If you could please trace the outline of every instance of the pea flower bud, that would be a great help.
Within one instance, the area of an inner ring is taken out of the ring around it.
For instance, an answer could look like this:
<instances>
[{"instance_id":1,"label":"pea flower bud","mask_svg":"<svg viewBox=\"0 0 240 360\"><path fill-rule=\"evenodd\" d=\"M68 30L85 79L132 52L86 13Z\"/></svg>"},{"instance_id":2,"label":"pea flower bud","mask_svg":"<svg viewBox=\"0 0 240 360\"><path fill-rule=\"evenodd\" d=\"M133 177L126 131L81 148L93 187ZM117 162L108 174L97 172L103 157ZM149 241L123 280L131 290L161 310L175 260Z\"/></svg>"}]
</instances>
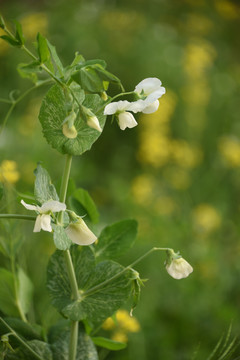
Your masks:
<instances>
[{"instance_id":1,"label":"pea flower bud","mask_svg":"<svg viewBox=\"0 0 240 360\"><path fill-rule=\"evenodd\" d=\"M186 260L181 257L181 255L175 253L173 250L169 249L167 252L167 256L168 256L166 263L165 262L166 269L170 276L171 276L175 279L180 279L188 277L193 271L192 267Z\"/></svg>"},{"instance_id":2,"label":"pea flower bud","mask_svg":"<svg viewBox=\"0 0 240 360\"><path fill-rule=\"evenodd\" d=\"M77 244L80 245L90 245L95 242L97 238L94 233L90 230L82 218L77 218L79 219L75 222L69 224L65 231L67 235L71 240L72 242Z\"/></svg>"}]
</instances>

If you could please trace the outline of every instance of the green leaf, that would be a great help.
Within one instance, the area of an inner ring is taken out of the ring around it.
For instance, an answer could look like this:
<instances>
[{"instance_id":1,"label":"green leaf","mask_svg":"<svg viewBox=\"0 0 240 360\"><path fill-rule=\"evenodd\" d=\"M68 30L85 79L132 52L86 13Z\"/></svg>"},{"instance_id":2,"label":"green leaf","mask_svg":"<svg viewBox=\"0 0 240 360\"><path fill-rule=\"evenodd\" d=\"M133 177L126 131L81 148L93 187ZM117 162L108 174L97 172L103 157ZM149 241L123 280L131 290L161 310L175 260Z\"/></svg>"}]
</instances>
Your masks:
<instances>
[{"instance_id":1,"label":"green leaf","mask_svg":"<svg viewBox=\"0 0 240 360\"><path fill-rule=\"evenodd\" d=\"M71 206L76 213L81 216L87 214L89 218L93 223L97 223L99 219L99 214L97 210L96 206L93 200L87 191L81 188L75 190L70 199L70 202Z\"/></svg>"},{"instance_id":2,"label":"green leaf","mask_svg":"<svg viewBox=\"0 0 240 360\"><path fill-rule=\"evenodd\" d=\"M35 61L28 64L22 64L24 63L19 64L17 68L18 72L22 78L27 78L34 82L35 84L38 80L37 73L41 71L40 64L38 61Z\"/></svg>"},{"instance_id":3,"label":"green leaf","mask_svg":"<svg viewBox=\"0 0 240 360\"><path fill-rule=\"evenodd\" d=\"M85 60L83 56L77 52L75 53L75 57L73 61L70 66L72 67L78 64L80 64L84 63Z\"/></svg>"},{"instance_id":4,"label":"green leaf","mask_svg":"<svg viewBox=\"0 0 240 360\"><path fill-rule=\"evenodd\" d=\"M124 269L121 265L112 261L105 261L95 266L95 261L93 253L89 247L83 247L73 246L71 249L72 258L79 290L79 299L76 301L72 300L71 291L64 255L61 251L56 251L51 258L48 266L47 277L47 286L54 306L66 316L75 321L87 319L91 326L99 326L106 318L110 316L118 309L119 309L128 298L131 291L130 276L130 272L126 271L117 277ZM113 276L114 280L110 280Z\"/></svg>"},{"instance_id":5,"label":"green leaf","mask_svg":"<svg viewBox=\"0 0 240 360\"><path fill-rule=\"evenodd\" d=\"M70 336L69 325L67 322L66 326L60 326L56 332L56 326L55 329L54 334L50 334L50 338L51 346L53 353L53 360L69 360L69 348ZM86 333L81 323L79 325L78 340L76 360L98 360L98 355L95 347L90 337Z\"/></svg>"},{"instance_id":6,"label":"green leaf","mask_svg":"<svg viewBox=\"0 0 240 360\"><path fill-rule=\"evenodd\" d=\"M76 82L85 90L89 92L96 93L100 93L104 91L104 88L103 83L101 79L97 74L95 70L90 66L88 66L82 68L72 75L72 79Z\"/></svg>"},{"instance_id":7,"label":"green leaf","mask_svg":"<svg viewBox=\"0 0 240 360\"><path fill-rule=\"evenodd\" d=\"M5 23L3 18L0 14L0 28L4 29L5 27Z\"/></svg>"},{"instance_id":8,"label":"green leaf","mask_svg":"<svg viewBox=\"0 0 240 360\"><path fill-rule=\"evenodd\" d=\"M118 84L121 83L120 79L100 66L99 65L95 65L97 66L94 66L94 69L99 76L103 81L107 81Z\"/></svg>"},{"instance_id":9,"label":"green leaf","mask_svg":"<svg viewBox=\"0 0 240 360\"><path fill-rule=\"evenodd\" d=\"M16 27L16 32L15 36L17 40L18 41L20 46L23 45L24 45L25 41L25 39L23 35L22 28L21 24L15 20L14 22Z\"/></svg>"},{"instance_id":10,"label":"green leaf","mask_svg":"<svg viewBox=\"0 0 240 360\"><path fill-rule=\"evenodd\" d=\"M33 296L33 285L31 281L27 275L25 273L22 268L19 267L18 272L18 300L20 305L22 309L25 314L29 311L30 306L32 302Z\"/></svg>"},{"instance_id":11,"label":"green leaf","mask_svg":"<svg viewBox=\"0 0 240 360\"><path fill-rule=\"evenodd\" d=\"M65 250L69 249L72 243L70 239L68 237L63 227L58 225L52 224L53 232L53 238L56 248L60 250Z\"/></svg>"},{"instance_id":12,"label":"green leaf","mask_svg":"<svg viewBox=\"0 0 240 360\"><path fill-rule=\"evenodd\" d=\"M7 315L11 316L15 316L18 317L19 313L17 308L15 299L16 299L15 291L14 280L13 274L9 271L3 268L0 268L0 287L1 291L0 302L0 310Z\"/></svg>"},{"instance_id":13,"label":"green leaf","mask_svg":"<svg viewBox=\"0 0 240 360\"><path fill-rule=\"evenodd\" d=\"M37 34L37 38L38 52L41 65L42 64L46 62L50 59L50 52L48 46L47 40L39 33Z\"/></svg>"},{"instance_id":14,"label":"green leaf","mask_svg":"<svg viewBox=\"0 0 240 360\"><path fill-rule=\"evenodd\" d=\"M14 37L6 35L4 35L0 36L0 38L1 38L7 42L11 45L17 47L15 46L19 47L20 45L19 43Z\"/></svg>"},{"instance_id":15,"label":"green leaf","mask_svg":"<svg viewBox=\"0 0 240 360\"><path fill-rule=\"evenodd\" d=\"M95 255L98 261L105 259L110 259L108 258L116 259L129 249L131 248L135 240L137 233L137 222L134 220L123 220L107 227L103 229L101 233L95 246Z\"/></svg>"},{"instance_id":16,"label":"green leaf","mask_svg":"<svg viewBox=\"0 0 240 360\"><path fill-rule=\"evenodd\" d=\"M31 340L36 339L41 340L42 338L42 329L39 325L27 323L17 318L7 317L8 318L4 318L5 322L13 329L17 332L17 334L22 336L23 337L27 340ZM0 332L1 334L9 332L9 331L1 321L0 323ZM13 339L15 338L11 338L11 342L13 346L19 345L19 341L15 340L14 342Z\"/></svg>"},{"instance_id":17,"label":"green leaf","mask_svg":"<svg viewBox=\"0 0 240 360\"><path fill-rule=\"evenodd\" d=\"M45 360L53 360L52 353L50 345L42 341L36 340L32 340L26 342L29 347L36 353ZM13 353L11 353L7 355L6 360L36 360L36 356L29 350L24 346L22 345Z\"/></svg>"},{"instance_id":18,"label":"green leaf","mask_svg":"<svg viewBox=\"0 0 240 360\"><path fill-rule=\"evenodd\" d=\"M49 50L50 50L51 60L54 67L54 73L59 76L63 76L64 70L64 68L59 57L58 56L55 46L54 46L46 39Z\"/></svg>"},{"instance_id":19,"label":"green leaf","mask_svg":"<svg viewBox=\"0 0 240 360\"><path fill-rule=\"evenodd\" d=\"M91 148L92 144L97 140L100 135L98 131L89 127L82 118L78 115L75 121L74 125L77 131L77 136L74 138L69 138L64 135L62 130L64 121L68 115L66 107L67 101L63 89L59 86L55 84L48 92L44 98L42 104L39 115L39 119L43 129L43 133L47 141L50 145L61 153L75 155L80 155ZM83 103L84 106L90 108L95 115L100 107L102 107L104 103L98 95L88 94ZM82 91L78 84L73 88L73 92L76 96L79 102L81 102L80 94L82 94ZM98 117L101 127L103 128L105 123L106 117L101 113ZM75 106L77 106L75 101Z\"/></svg>"},{"instance_id":20,"label":"green leaf","mask_svg":"<svg viewBox=\"0 0 240 360\"><path fill-rule=\"evenodd\" d=\"M125 348L126 348L127 344L122 342L115 341L107 338L101 337L91 337L92 340L95 345L111 350L121 350Z\"/></svg>"},{"instance_id":21,"label":"green leaf","mask_svg":"<svg viewBox=\"0 0 240 360\"><path fill-rule=\"evenodd\" d=\"M40 202L41 204L49 200L54 200L58 201L59 199L55 188L51 181L51 179L46 169L44 169L39 163L37 167L34 171L34 173L36 177L35 182L34 193L36 200Z\"/></svg>"}]
</instances>

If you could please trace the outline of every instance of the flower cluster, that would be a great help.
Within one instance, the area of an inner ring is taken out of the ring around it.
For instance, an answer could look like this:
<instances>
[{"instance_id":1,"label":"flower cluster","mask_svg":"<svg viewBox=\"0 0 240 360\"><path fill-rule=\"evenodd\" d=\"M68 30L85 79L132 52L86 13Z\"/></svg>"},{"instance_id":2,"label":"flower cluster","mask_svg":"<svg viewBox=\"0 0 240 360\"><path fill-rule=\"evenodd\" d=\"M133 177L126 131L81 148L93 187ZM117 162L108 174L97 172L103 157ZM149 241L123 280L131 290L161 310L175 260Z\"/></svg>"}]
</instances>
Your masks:
<instances>
[{"instance_id":1,"label":"flower cluster","mask_svg":"<svg viewBox=\"0 0 240 360\"><path fill-rule=\"evenodd\" d=\"M38 215L37 215L33 232L39 232L42 230L52 232L52 228L51 224L53 213L67 210L66 209L66 205L58 201L50 200L42 204L42 206L26 204L22 199L21 203L26 209L36 211ZM82 218L77 216L74 212L70 212L71 218L73 218L73 222L70 222L65 231L70 240L74 243L81 245L89 245L95 242L97 238L94 234L88 227Z\"/></svg>"},{"instance_id":2,"label":"flower cluster","mask_svg":"<svg viewBox=\"0 0 240 360\"><path fill-rule=\"evenodd\" d=\"M121 100L117 102L113 102L107 105L104 110L104 115L116 115L118 119L119 126L121 130L125 130L127 127L130 128L136 127L137 123L132 113L130 112L136 113L141 112L147 114L153 113L158 109L159 105L159 98L166 93L165 88L161 86L162 84L160 80L156 78L148 78L141 81L135 88L134 92L137 98L137 100L133 102L130 102L126 100Z\"/></svg>"}]
</instances>

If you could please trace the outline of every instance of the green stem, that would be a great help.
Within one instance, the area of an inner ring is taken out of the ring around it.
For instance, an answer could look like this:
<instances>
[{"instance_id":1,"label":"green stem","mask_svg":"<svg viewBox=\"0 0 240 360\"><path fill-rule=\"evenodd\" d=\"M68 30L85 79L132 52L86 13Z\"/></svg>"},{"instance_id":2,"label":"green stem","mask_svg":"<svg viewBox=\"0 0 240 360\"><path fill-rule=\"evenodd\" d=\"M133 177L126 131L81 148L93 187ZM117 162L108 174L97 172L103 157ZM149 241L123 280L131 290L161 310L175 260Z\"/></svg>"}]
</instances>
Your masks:
<instances>
[{"instance_id":1,"label":"green stem","mask_svg":"<svg viewBox=\"0 0 240 360\"><path fill-rule=\"evenodd\" d=\"M97 291L112 281L120 276L128 270L129 270L138 263L153 252L156 251L163 251L172 250L169 248L159 248L155 247L151 249L146 253L140 257L121 271L115 275L101 283L89 289L84 292L83 296L91 294Z\"/></svg>"},{"instance_id":2,"label":"green stem","mask_svg":"<svg viewBox=\"0 0 240 360\"><path fill-rule=\"evenodd\" d=\"M42 360L44 360L44 358L43 358L34 351L20 336L16 333L14 329L13 329L4 321L2 317L0 317L0 320L9 331L10 331L12 335L16 337L21 344L30 351L32 355L34 355L37 359Z\"/></svg>"},{"instance_id":3,"label":"green stem","mask_svg":"<svg viewBox=\"0 0 240 360\"><path fill-rule=\"evenodd\" d=\"M78 300L79 297L78 286L74 269L70 252L68 249L64 253L69 279L73 297L74 300ZM62 180L60 192L60 199L61 203L66 201L66 197L71 166L72 160L72 155L66 155L66 160ZM69 360L74 360L76 359L78 339L78 321L71 321L71 328L69 348ZM63 220L63 212L58 214L58 222L61 224Z\"/></svg>"},{"instance_id":4,"label":"green stem","mask_svg":"<svg viewBox=\"0 0 240 360\"><path fill-rule=\"evenodd\" d=\"M14 219L29 220L35 221L36 219L36 215L35 217L33 216L26 215L16 214L0 214L0 218L9 219Z\"/></svg>"},{"instance_id":5,"label":"green stem","mask_svg":"<svg viewBox=\"0 0 240 360\"><path fill-rule=\"evenodd\" d=\"M126 92L118 94L111 98L107 101L105 103L96 113L96 115L102 111L106 106L114 100L120 97L127 95L133 94L136 92L132 91L130 92Z\"/></svg>"},{"instance_id":6,"label":"green stem","mask_svg":"<svg viewBox=\"0 0 240 360\"><path fill-rule=\"evenodd\" d=\"M47 79L49 80L43 81L39 84L37 84L32 87L28 89L20 96L13 102L9 100L9 101L6 100L5 102L11 103L11 105L4 119L0 130L0 134L1 134L12 112L17 104L32 91L36 89L41 87L42 86L51 82L53 80L49 79L51 80Z\"/></svg>"}]
</instances>

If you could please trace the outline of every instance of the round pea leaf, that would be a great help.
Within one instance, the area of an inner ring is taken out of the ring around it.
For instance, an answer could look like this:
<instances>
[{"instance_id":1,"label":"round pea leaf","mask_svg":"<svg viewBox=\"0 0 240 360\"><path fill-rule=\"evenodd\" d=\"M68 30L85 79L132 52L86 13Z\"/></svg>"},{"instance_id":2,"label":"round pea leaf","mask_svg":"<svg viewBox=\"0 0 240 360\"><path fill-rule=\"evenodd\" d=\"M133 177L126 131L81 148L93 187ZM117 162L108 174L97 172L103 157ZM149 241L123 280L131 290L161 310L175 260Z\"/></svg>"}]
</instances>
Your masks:
<instances>
[{"instance_id":1,"label":"round pea leaf","mask_svg":"<svg viewBox=\"0 0 240 360\"><path fill-rule=\"evenodd\" d=\"M101 133L87 125L83 118L78 114L74 124L77 131L77 136L74 138L69 138L64 135L62 130L64 121L68 115L68 104L63 90L60 85L55 85L49 89L42 102L39 115L39 119L41 123L44 135L47 141L53 148L57 149L60 153L74 155L80 155L91 148L94 142L97 140ZM84 93L78 85L71 89L79 103L90 109L93 113L97 115L101 128L104 127L106 116L103 115L103 111L97 113L104 103L98 94L87 94L84 100ZM77 105L75 100L74 109Z\"/></svg>"}]
</instances>

